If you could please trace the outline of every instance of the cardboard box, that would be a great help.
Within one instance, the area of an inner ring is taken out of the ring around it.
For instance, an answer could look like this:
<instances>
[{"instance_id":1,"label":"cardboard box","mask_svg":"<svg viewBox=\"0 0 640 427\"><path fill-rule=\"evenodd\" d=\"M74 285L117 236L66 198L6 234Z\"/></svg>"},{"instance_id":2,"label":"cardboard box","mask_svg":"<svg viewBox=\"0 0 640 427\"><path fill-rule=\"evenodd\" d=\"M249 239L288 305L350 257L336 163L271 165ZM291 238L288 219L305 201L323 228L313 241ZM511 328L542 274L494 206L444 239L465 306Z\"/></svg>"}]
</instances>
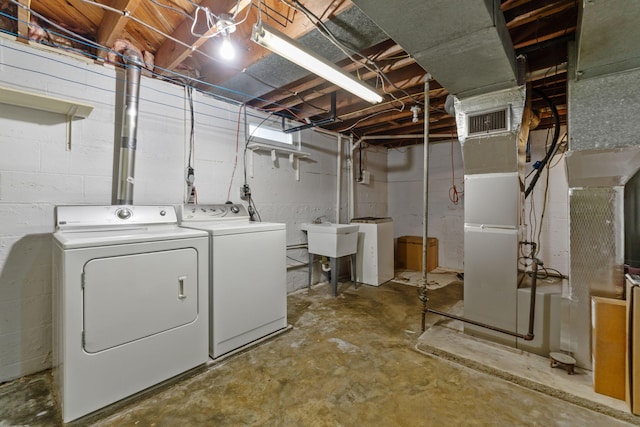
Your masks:
<instances>
[{"instance_id":1,"label":"cardboard box","mask_svg":"<svg viewBox=\"0 0 640 427\"><path fill-rule=\"evenodd\" d=\"M640 415L640 287L640 283L627 277L626 286L626 296L627 300L626 309L626 320L628 326L626 336L627 340L626 369L626 400L631 412L636 415Z\"/></svg>"},{"instance_id":2,"label":"cardboard box","mask_svg":"<svg viewBox=\"0 0 640 427\"><path fill-rule=\"evenodd\" d=\"M396 264L397 268L419 271L422 271L422 266L423 240L421 236L403 236L398 238L396 256ZM438 238L429 237L427 241L427 272L435 269L438 265Z\"/></svg>"},{"instance_id":3,"label":"cardboard box","mask_svg":"<svg viewBox=\"0 0 640 427\"><path fill-rule=\"evenodd\" d=\"M618 399L625 400L625 390L626 378L625 371L626 349L626 301L617 299L598 297L592 297L592 345L593 373L594 391Z\"/></svg>"}]
</instances>

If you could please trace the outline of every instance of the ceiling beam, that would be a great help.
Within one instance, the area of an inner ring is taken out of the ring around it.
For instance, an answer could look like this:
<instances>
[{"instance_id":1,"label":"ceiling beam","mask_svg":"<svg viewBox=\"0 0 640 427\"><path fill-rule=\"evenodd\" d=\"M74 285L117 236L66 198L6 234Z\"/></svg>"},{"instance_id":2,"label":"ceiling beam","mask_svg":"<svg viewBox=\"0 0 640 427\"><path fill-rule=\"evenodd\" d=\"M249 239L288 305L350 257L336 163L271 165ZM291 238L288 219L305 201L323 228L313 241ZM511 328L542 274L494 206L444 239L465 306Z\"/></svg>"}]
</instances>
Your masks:
<instances>
[{"instance_id":1,"label":"ceiling beam","mask_svg":"<svg viewBox=\"0 0 640 427\"><path fill-rule=\"evenodd\" d=\"M110 3L110 7L124 11L120 14L109 10L105 11L96 36L96 42L100 45L110 48L121 35L128 21L128 16L132 15L140 4L142 0L115 0ZM103 59L108 53L108 49L98 49L98 56Z\"/></svg>"},{"instance_id":2,"label":"ceiling beam","mask_svg":"<svg viewBox=\"0 0 640 427\"><path fill-rule=\"evenodd\" d=\"M507 0L503 3L502 3L500 7L503 12L511 10L515 8L526 4L530 2L532 0Z\"/></svg>"},{"instance_id":3,"label":"ceiling beam","mask_svg":"<svg viewBox=\"0 0 640 427\"><path fill-rule=\"evenodd\" d=\"M29 37L30 10L30 6L31 0L18 0L18 1L22 7L18 6L17 9L17 33L19 37L19 40L28 41Z\"/></svg>"},{"instance_id":4,"label":"ceiling beam","mask_svg":"<svg viewBox=\"0 0 640 427\"><path fill-rule=\"evenodd\" d=\"M532 22L557 14L561 12L575 7L575 0L563 0L549 5L518 16L507 23L506 26L510 30L526 24Z\"/></svg>"}]
</instances>

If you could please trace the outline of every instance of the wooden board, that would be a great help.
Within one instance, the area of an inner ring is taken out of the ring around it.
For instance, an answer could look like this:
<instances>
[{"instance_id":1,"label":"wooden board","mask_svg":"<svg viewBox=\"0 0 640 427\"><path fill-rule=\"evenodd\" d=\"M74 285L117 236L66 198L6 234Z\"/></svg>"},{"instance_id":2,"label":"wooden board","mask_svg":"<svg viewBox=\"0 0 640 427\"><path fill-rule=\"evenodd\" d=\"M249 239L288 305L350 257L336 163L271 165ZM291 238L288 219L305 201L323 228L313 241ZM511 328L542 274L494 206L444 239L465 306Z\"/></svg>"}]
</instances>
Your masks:
<instances>
[{"instance_id":1,"label":"wooden board","mask_svg":"<svg viewBox=\"0 0 640 427\"><path fill-rule=\"evenodd\" d=\"M631 412L640 416L640 316L640 287L627 279L626 296L627 294L626 315L627 328L626 339L627 348L626 361L626 400Z\"/></svg>"},{"instance_id":2,"label":"wooden board","mask_svg":"<svg viewBox=\"0 0 640 427\"><path fill-rule=\"evenodd\" d=\"M592 336L592 347L594 391L621 400L625 400L625 388L626 378L625 373L626 347L626 302L623 300L599 297L592 297L592 317L593 321Z\"/></svg>"}]
</instances>

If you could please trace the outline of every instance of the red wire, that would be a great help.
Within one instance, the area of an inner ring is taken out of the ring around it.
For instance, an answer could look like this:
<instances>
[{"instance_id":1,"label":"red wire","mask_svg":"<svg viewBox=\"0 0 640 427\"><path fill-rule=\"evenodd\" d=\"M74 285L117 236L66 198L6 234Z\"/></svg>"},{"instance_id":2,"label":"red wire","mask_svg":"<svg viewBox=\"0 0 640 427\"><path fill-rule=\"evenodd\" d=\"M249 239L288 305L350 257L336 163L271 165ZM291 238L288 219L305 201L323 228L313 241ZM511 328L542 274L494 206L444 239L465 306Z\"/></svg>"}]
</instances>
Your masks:
<instances>
[{"instance_id":1,"label":"red wire","mask_svg":"<svg viewBox=\"0 0 640 427\"><path fill-rule=\"evenodd\" d=\"M452 181L452 185L449 190L449 197L451 202L455 205L459 204L459 199L460 193L459 193L455 184L455 171L454 167L453 148L453 137L452 135L451 144L451 161Z\"/></svg>"}]
</instances>

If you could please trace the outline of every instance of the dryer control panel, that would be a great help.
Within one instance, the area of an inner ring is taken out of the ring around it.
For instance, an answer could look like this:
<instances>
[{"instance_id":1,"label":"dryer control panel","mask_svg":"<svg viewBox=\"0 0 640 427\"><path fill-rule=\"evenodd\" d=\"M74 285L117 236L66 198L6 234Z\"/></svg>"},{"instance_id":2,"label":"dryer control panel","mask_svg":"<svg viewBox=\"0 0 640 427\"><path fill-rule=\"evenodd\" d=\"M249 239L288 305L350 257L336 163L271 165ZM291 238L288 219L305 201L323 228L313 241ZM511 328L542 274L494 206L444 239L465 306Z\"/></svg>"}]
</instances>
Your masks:
<instances>
[{"instance_id":1,"label":"dryer control panel","mask_svg":"<svg viewBox=\"0 0 640 427\"><path fill-rule=\"evenodd\" d=\"M177 216L174 207L169 205L159 206L114 205L100 206L94 206L58 206L55 208L56 224L56 229L60 230L79 229L98 227L108 227L137 226L157 224L177 224Z\"/></svg>"},{"instance_id":2,"label":"dryer control panel","mask_svg":"<svg viewBox=\"0 0 640 427\"><path fill-rule=\"evenodd\" d=\"M236 220L249 221L250 219L249 215L244 205L240 204L212 204L208 205L202 204L182 204L178 210L180 222L197 221L225 221Z\"/></svg>"}]
</instances>

